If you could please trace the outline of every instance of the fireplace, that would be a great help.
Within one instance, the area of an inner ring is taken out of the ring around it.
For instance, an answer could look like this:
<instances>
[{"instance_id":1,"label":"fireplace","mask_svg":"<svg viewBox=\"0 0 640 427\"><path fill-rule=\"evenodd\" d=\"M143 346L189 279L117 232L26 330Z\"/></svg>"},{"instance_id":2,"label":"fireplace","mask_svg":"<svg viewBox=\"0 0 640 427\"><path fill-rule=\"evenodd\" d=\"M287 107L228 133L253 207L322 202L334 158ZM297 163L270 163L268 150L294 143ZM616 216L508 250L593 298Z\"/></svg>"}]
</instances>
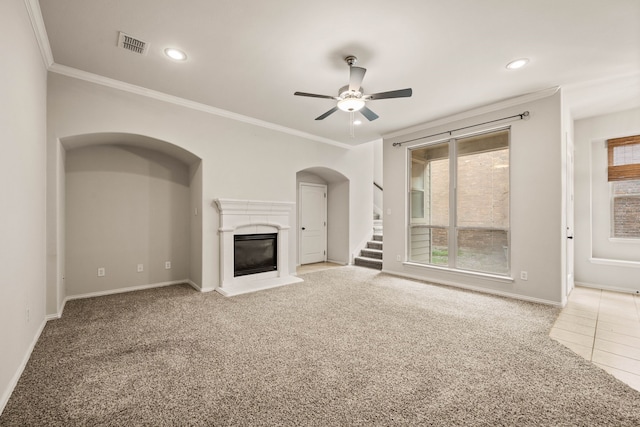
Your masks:
<instances>
[{"instance_id":1,"label":"fireplace","mask_svg":"<svg viewBox=\"0 0 640 427\"><path fill-rule=\"evenodd\" d=\"M220 245L220 283L215 289L226 297L300 282L304 281L290 272L290 268L295 272L295 260L289 255L294 253L295 241L289 234L295 203L290 202L220 199L214 199L215 204L220 214L220 227L218 228Z\"/></svg>"},{"instance_id":2,"label":"fireplace","mask_svg":"<svg viewBox=\"0 0 640 427\"><path fill-rule=\"evenodd\" d=\"M234 277L273 271L277 271L277 233L263 234L234 235Z\"/></svg>"}]
</instances>

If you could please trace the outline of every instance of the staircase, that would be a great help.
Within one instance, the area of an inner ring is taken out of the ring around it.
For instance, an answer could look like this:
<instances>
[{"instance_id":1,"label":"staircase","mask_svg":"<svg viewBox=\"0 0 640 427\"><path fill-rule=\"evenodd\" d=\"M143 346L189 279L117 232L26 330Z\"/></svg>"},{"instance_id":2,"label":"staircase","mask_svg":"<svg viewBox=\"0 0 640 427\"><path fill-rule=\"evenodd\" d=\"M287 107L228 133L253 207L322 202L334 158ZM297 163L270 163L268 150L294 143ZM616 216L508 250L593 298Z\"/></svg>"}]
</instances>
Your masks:
<instances>
[{"instance_id":1,"label":"staircase","mask_svg":"<svg viewBox=\"0 0 640 427\"><path fill-rule=\"evenodd\" d=\"M374 223L372 240L367 243L366 248L362 248L360 255L355 257L354 261L355 265L382 270L383 241L382 220L376 219Z\"/></svg>"}]
</instances>

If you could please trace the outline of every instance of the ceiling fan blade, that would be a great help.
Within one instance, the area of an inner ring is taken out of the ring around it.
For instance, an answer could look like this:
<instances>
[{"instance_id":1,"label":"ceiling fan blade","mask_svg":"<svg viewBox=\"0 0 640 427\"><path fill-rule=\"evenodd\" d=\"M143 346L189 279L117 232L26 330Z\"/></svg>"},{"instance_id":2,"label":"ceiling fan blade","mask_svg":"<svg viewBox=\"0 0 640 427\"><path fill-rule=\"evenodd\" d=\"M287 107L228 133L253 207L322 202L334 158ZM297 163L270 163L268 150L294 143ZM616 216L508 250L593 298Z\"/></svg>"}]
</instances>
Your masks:
<instances>
[{"instance_id":1,"label":"ceiling fan blade","mask_svg":"<svg viewBox=\"0 0 640 427\"><path fill-rule=\"evenodd\" d=\"M406 97L412 97L412 91L411 87L406 89L384 92L368 95L366 95L366 99L372 99L370 100L381 99L397 98Z\"/></svg>"},{"instance_id":2,"label":"ceiling fan blade","mask_svg":"<svg viewBox=\"0 0 640 427\"><path fill-rule=\"evenodd\" d=\"M315 120L322 120L324 119L338 110L338 107L336 106L331 109L323 114L317 117Z\"/></svg>"},{"instance_id":3,"label":"ceiling fan blade","mask_svg":"<svg viewBox=\"0 0 640 427\"><path fill-rule=\"evenodd\" d=\"M337 97L332 96L315 94L302 92L295 92L294 95L299 96L312 97L316 98L331 99L337 99Z\"/></svg>"},{"instance_id":4,"label":"ceiling fan blade","mask_svg":"<svg viewBox=\"0 0 640 427\"><path fill-rule=\"evenodd\" d=\"M376 120L376 119L380 117L366 106L363 106L359 111L370 121Z\"/></svg>"},{"instance_id":5,"label":"ceiling fan blade","mask_svg":"<svg viewBox=\"0 0 640 427\"><path fill-rule=\"evenodd\" d=\"M350 68L350 72L349 91L359 91L364 77L367 69L361 67L351 66Z\"/></svg>"}]
</instances>

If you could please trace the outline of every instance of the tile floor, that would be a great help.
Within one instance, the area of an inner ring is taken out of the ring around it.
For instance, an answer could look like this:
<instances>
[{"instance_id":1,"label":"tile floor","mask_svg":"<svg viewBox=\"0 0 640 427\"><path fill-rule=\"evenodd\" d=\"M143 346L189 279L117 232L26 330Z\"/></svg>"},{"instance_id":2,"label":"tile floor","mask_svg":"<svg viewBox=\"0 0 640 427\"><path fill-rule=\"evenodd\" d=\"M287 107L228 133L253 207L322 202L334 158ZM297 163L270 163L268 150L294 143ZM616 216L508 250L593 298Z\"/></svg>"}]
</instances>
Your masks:
<instances>
[{"instance_id":1,"label":"tile floor","mask_svg":"<svg viewBox=\"0 0 640 427\"><path fill-rule=\"evenodd\" d=\"M296 272L298 275L311 272L316 271L324 270L330 268L338 267L342 266L339 264L328 262L322 262L320 263L308 264L297 266Z\"/></svg>"},{"instance_id":2,"label":"tile floor","mask_svg":"<svg viewBox=\"0 0 640 427\"><path fill-rule=\"evenodd\" d=\"M551 337L640 392L640 295L580 287L575 287L569 296L567 305L563 309L550 332Z\"/></svg>"}]
</instances>

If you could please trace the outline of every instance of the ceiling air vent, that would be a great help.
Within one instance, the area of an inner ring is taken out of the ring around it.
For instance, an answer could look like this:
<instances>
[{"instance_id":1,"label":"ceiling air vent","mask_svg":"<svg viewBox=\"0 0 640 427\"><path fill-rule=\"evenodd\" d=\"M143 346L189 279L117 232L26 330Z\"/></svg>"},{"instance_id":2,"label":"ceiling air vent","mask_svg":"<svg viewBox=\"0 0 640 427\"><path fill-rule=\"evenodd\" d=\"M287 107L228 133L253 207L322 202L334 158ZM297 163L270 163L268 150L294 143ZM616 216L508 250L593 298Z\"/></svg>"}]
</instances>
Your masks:
<instances>
[{"instance_id":1,"label":"ceiling air vent","mask_svg":"<svg viewBox=\"0 0 640 427\"><path fill-rule=\"evenodd\" d=\"M118 42L118 46L125 49L141 55L146 55L149 46L147 42L135 38L122 32L119 32Z\"/></svg>"}]
</instances>

